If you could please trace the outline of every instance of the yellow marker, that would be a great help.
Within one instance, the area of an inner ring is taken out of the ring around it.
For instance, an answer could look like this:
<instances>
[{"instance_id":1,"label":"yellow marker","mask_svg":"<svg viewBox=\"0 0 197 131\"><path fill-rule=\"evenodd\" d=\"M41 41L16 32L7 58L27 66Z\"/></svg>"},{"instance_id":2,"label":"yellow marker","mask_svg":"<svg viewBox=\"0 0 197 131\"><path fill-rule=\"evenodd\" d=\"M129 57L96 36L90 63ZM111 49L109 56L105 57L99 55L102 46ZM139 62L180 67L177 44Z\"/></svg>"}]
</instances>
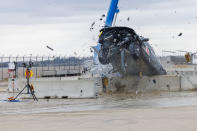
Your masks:
<instances>
[{"instance_id":1,"label":"yellow marker","mask_svg":"<svg viewBox=\"0 0 197 131\"><path fill-rule=\"evenodd\" d=\"M103 31L101 31L99 35L99 37L102 35Z\"/></svg>"},{"instance_id":2,"label":"yellow marker","mask_svg":"<svg viewBox=\"0 0 197 131\"><path fill-rule=\"evenodd\" d=\"M29 78L33 77L33 71L31 69L29 72ZM25 73L25 78L27 75L27 70Z\"/></svg>"},{"instance_id":3,"label":"yellow marker","mask_svg":"<svg viewBox=\"0 0 197 131\"><path fill-rule=\"evenodd\" d=\"M30 77L33 77L33 72L34 71L30 70Z\"/></svg>"}]
</instances>

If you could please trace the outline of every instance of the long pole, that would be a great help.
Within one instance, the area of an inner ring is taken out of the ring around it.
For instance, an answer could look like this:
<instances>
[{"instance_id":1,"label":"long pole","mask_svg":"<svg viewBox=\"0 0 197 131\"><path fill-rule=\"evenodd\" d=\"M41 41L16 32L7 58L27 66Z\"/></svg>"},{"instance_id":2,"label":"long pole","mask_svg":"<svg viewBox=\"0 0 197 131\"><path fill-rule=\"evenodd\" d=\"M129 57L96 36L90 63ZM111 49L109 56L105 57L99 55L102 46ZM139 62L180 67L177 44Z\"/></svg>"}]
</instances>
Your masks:
<instances>
[{"instance_id":1,"label":"long pole","mask_svg":"<svg viewBox=\"0 0 197 131\"><path fill-rule=\"evenodd\" d=\"M111 2L108 12L106 20L105 26L110 27L112 26L115 14L119 12L118 5L119 0L111 0Z\"/></svg>"},{"instance_id":2,"label":"long pole","mask_svg":"<svg viewBox=\"0 0 197 131\"><path fill-rule=\"evenodd\" d=\"M2 70L2 81L3 79L3 57L1 57Z\"/></svg>"},{"instance_id":3,"label":"long pole","mask_svg":"<svg viewBox=\"0 0 197 131\"><path fill-rule=\"evenodd\" d=\"M49 55L48 57L48 72L49 70Z\"/></svg>"},{"instance_id":4,"label":"long pole","mask_svg":"<svg viewBox=\"0 0 197 131\"><path fill-rule=\"evenodd\" d=\"M36 56L36 77L37 79L37 69L38 65L37 64L38 64L37 59L38 56Z\"/></svg>"},{"instance_id":5,"label":"long pole","mask_svg":"<svg viewBox=\"0 0 197 131\"><path fill-rule=\"evenodd\" d=\"M23 67L23 78L24 76L24 65ZM25 56L23 56L23 64L24 62Z\"/></svg>"},{"instance_id":6,"label":"long pole","mask_svg":"<svg viewBox=\"0 0 197 131\"><path fill-rule=\"evenodd\" d=\"M42 57L42 74L43 72L43 55Z\"/></svg>"}]
</instances>

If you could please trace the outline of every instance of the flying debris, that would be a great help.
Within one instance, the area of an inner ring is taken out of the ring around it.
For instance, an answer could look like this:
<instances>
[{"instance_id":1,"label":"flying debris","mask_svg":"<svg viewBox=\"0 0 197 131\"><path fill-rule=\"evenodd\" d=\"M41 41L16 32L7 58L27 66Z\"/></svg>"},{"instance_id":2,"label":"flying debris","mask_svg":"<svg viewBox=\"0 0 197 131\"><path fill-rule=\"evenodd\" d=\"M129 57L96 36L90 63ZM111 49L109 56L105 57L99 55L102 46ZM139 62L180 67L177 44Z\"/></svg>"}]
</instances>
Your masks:
<instances>
[{"instance_id":1,"label":"flying debris","mask_svg":"<svg viewBox=\"0 0 197 131\"><path fill-rule=\"evenodd\" d=\"M90 50L91 54L93 51L91 47Z\"/></svg>"},{"instance_id":2,"label":"flying debris","mask_svg":"<svg viewBox=\"0 0 197 131\"><path fill-rule=\"evenodd\" d=\"M90 30L91 32L94 28L94 24L95 26L96 22L94 22L91 24Z\"/></svg>"},{"instance_id":3,"label":"flying debris","mask_svg":"<svg viewBox=\"0 0 197 131\"><path fill-rule=\"evenodd\" d=\"M105 14L103 14L102 17L105 17Z\"/></svg>"},{"instance_id":4,"label":"flying debris","mask_svg":"<svg viewBox=\"0 0 197 131\"><path fill-rule=\"evenodd\" d=\"M49 50L54 51L54 49L50 47L48 45L46 46Z\"/></svg>"},{"instance_id":5,"label":"flying debris","mask_svg":"<svg viewBox=\"0 0 197 131\"><path fill-rule=\"evenodd\" d=\"M77 55L76 51L75 53L74 51L74 55Z\"/></svg>"},{"instance_id":6,"label":"flying debris","mask_svg":"<svg viewBox=\"0 0 197 131\"><path fill-rule=\"evenodd\" d=\"M184 34L182 33L181 33L177 36L182 36Z\"/></svg>"},{"instance_id":7,"label":"flying debris","mask_svg":"<svg viewBox=\"0 0 197 131\"><path fill-rule=\"evenodd\" d=\"M130 21L130 17L129 18L128 16L127 21Z\"/></svg>"},{"instance_id":8,"label":"flying debris","mask_svg":"<svg viewBox=\"0 0 197 131\"><path fill-rule=\"evenodd\" d=\"M94 21L91 26L92 28L95 24L95 23Z\"/></svg>"},{"instance_id":9,"label":"flying debris","mask_svg":"<svg viewBox=\"0 0 197 131\"><path fill-rule=\"evenodd\" d=\"M104 28L104 26L103 25L99 25L99 27Z\"/></svg>"},{"instance_id":10,"label":"flying debris","mask_svg":"<svg viewBox=\"0 0 197 131\"><path fill-rule=\"evenodd\" d=\"M90 28L90 32L91 31L95 28Z\"/></svg>"},{"instance_id":11,"label":"flying debris","mask_svg":"<svg viewBox=\"0 0 197 131\"><path fill-rule=\"evenodd\" d=\"M104 18L100 18L100 21L104 20L102 19Z\"/></svg>"}]
</instances>

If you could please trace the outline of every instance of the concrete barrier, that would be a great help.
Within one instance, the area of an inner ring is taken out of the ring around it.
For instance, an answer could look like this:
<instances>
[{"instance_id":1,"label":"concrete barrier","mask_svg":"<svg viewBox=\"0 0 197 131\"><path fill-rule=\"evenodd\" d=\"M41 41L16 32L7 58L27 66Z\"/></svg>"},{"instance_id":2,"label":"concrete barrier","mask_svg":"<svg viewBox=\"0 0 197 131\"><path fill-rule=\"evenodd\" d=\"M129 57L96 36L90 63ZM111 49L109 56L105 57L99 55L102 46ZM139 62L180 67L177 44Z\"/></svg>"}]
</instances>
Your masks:
<instances>
[{"instance_id":1,"label":"concrete barrier","mask_svg":"<svg viewBox=\"0 0 197 131\"><path fill-rule=\"evenodd\" d=\"M197 90L197 76L195 75L196 76L189 75L191 76L186 75L184 76L182 76L181 79L181 90L186 91Z\"/></svg>"},{"instance_id":2,"label":"concrete barrier","mask_svg":"<svg viewBox=\"0 0 197 131\"><path fill-rule=\"evenodd\" d=\"M120 92L126 92L130 93L135 92L133 93L140 92L165 91L171 92L172 91L187 91L196 90L197 88L197 76L195 72L194 71L192 75L191 72L179 72L178 75L172 75L156 76L146 77L148 76L140 77L127 77L121 78L117 77L111 78L109 80L109 84L107 88L107 91L109 91L113 93ZM31 83L34 85L35 89L36 96L39 98L93 98L97 97L97 95L103 91L102 88L102 79L99 77L93 79L90 75L85 78L86 77L73 77L39 78L35 78L31 79ZM17 79L16 82L15 88L19 90L21 90L25 85L26 80L24 79ZM10 85L9 91L13 92L12 91L12 84L8 84ZM27 97L28 99L31 95L25 95L22 97Z\"/></svg>"},{"instance_id":3,"label":"concrete barrier","mask_svg":"<svg viewBox=\"0 0 197 131\"><path fill-rule=\"evenodd\" d=\"M178 91L181 89L180 84L180 78L177 76L154 76L150 77L133 77L115 78L111 78L109 83L110 83L109 87L110 91L115 92L141 92L158 91Z\"/></svg>"},{"instance_id":4,"label":"concrete barrier","mask_svg":"<svg viewBox=\"0 0 197 131\"><path fill-rule=\"evenodd\" d=\"M35 93L38 98L92 98L96 97L97 93L95 87L94 80L92 79L83 78L75 77L66 77L62 78L39 78L31 79L31 83L34 85L35 89ZM17 79L16 86L17 87L21 90L24 88L26 81L25 79ZM28 98L31 96L29 95L23 95L23 97ZM23 92L27 92L26 90Z\"/></svg>"},{"instance_id":5,"label":"concrete barrier","mask_svg":"<svg viewBox=\"0 0 197 131\"><path fill-rule=\"evenodd\" d=\"M156 76L146 77L146 76L141 78L139 77L133 77L115 78L111 78L109 82L108 90L112 92L143 92L162 91L186 91L197 90L197 75L191 75L191 73L189 72L181 72L184 74L188 74L186 75L178 75L180 76L172 75Z\"/></svg>"}]
</instances>

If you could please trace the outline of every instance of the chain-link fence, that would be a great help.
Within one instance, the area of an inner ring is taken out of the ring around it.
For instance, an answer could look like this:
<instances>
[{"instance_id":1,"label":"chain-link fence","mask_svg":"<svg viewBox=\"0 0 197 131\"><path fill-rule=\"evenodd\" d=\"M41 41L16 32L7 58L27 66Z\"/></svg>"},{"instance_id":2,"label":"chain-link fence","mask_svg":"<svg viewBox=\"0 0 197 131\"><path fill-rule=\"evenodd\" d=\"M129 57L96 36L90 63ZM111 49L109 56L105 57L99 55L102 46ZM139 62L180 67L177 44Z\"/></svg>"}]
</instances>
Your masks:
<instances>
[{"instance_id":1,"label":"chain-link fence","mask_svg":"<svg viewBox=\"0 0 197 131\"><path fill-rule=\"evenodd\" d=\"M33 62L32 70L34 75L33 76L34 78L43 77L57 77L66 76L79 75L85 71L84 65L85 61L91 61L92 59L92 57L64 57L60 56L58 57L52 56L54 57L46 56L38 56L32 57L34 56L25 57L27 56L19 57L13 57L9 56L11 57L0 57L0 79L3 80L8 78L9 77L8 68L8 64L14 62L16 63L16 70L15 75L20 78L25 77L25 72L26 68L25 68L23 63L29 63L29 61Z\"/></svg>"}]
</instances>

